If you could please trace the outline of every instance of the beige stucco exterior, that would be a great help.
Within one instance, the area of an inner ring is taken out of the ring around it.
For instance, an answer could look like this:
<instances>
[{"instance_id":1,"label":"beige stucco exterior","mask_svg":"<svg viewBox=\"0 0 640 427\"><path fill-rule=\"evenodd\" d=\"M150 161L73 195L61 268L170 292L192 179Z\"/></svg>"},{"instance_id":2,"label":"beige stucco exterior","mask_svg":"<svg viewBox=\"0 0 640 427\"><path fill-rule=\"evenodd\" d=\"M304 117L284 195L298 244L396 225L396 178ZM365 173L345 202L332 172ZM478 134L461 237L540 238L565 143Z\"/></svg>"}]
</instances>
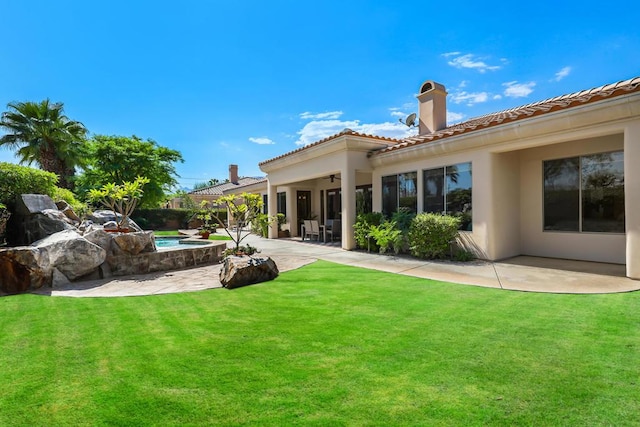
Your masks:
<instances>
[{"instance_id":1,"label":"beige stucco exterior","mask_svg":"<svg viewBox=\"0 0 640 427\"><path fill-rule=\"evenodd\" d=\"M629 93L529 117L415 145L406 144L378 153L373 152L391 144L383 139L347 132L261 164L262 171L267 172L270 210L277 191L287 190L287 200L294 200L296 190L303 189L312 191L314 212L320 212L320 191L339 186L342 190L342 248L354 249L353 226L355 218L355 189L357 185L372 184L373 211L382 211L382 176L417 171L417 204L419 213L423 207L422 170L468 162L472 163L472 231L461 231L461 243L481 258L495 260L521 255L529 255L626 264L628 277L640 279L640 169L637 164L640 159L640 90ZM543 230L543 161L622 150L624 154L625 211L626 233L553 232ZM330 185L327 178L332 174L341 179Z\"/></svg>"}]
</instances>

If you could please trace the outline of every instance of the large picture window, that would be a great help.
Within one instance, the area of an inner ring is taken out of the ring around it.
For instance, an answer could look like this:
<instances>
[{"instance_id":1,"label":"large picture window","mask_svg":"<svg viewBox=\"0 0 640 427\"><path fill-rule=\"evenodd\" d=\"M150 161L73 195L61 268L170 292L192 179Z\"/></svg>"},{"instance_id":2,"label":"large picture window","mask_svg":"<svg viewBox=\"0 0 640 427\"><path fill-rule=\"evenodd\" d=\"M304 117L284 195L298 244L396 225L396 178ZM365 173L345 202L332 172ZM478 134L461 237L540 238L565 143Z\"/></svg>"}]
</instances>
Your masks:
<instances>
[{"instance_id":1,"label":"large picture window","mask_svg":"<svg viewBox=\"0 0 640 427\"><path fill-rule=\"evenodd\" d=\"M438 168L423 170L423 211L428 212L459 216L461 220L460 230L472 230L472 172L471 163L469 162Z\"/></svg>"},{"instance_id":2,"label":"large picture window","mask_svg":"<svg viewBox=\"0 0 640 427\"><path fill-rule=\"evenodd\" d=\"M543 165L544 169L544 230L549 231L598 232L625 233L624 206L624 184L623 151L544 161Z\"/></svg>"},{"instance_id":3,"label":"large picture window","mask_svg":"<svg viewBox=\"0 0 640 427\"><path fill-rule=\"evenodd\" d=\"M413 213L417 213L417 172L409 172L400 174L387 176L382 177L382 185L383 213L389 217L400 208L405 208Z\"/></svg>"}]
</instances>

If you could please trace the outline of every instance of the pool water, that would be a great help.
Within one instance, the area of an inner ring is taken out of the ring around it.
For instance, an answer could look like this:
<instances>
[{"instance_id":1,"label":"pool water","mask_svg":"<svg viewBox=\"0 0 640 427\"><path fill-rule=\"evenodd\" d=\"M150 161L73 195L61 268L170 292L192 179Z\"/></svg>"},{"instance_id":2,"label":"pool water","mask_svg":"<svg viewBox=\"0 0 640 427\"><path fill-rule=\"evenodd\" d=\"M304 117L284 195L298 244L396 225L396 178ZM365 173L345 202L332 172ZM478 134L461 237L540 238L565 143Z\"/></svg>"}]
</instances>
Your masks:
<instances>
[{"instance_id":1,"label":"pool water","mask_svg":"<svg viewBox=\"0 0 640 427\"><path fill-rule=\"evenodd\" d=\"M198 242L181 242L187 237L156 237L155 241L157 250L164 249L181 247L192 246L199 246L208 243L205 239L202 243Z\"/></svg>"}]
</instances>

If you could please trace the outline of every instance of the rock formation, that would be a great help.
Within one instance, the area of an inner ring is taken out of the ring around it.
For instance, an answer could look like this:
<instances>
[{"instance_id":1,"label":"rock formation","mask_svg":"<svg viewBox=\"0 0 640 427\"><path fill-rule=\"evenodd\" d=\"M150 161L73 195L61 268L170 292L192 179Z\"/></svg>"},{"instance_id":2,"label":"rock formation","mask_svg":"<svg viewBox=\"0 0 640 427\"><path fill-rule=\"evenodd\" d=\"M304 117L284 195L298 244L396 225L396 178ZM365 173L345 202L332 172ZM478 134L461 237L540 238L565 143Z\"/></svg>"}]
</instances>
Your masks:
<instances>
[{"instance_id":1,"label":"rock formation","mask_svg":"<svg viewBox=\"0 0 640 427\"><path fill-rule=\"evenodd\" d=\"M220 275L220 281L223 286L230 289L263 282L275 279L279 273L278 269L275 263L271 258L267 257L233 256L229 256L224 259Z\"/></svg>"}]
</instances>

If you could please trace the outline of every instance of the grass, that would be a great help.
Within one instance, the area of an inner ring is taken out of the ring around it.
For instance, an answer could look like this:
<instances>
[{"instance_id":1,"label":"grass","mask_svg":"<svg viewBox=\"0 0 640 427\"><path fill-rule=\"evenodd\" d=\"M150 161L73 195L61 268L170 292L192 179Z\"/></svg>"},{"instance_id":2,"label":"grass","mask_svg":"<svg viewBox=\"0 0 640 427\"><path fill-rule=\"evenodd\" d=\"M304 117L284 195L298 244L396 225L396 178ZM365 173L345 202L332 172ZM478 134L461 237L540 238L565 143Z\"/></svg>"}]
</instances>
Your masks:
<instances>
[{"instance_id":1,"label":"grass","mask_svg":"<svg viewBox=\"0 0 640 427\"><path fill-rule=\"evenodd\" d=\"M527 425L637 425L640 414L640 293L601 295L560 295L514 292L436 282L318 261L301 269L284 273L275 281L229 291L221 289L193 293L127 298L57 298L29 295L0 298L0 385L0 425Z\"/></svg>"},{"instance_id":2,"label":"grass","mask_svg":"<svg viewBox=\"0 0 640 427\"><path fill-rule=\"evenodd\" d=\"M181 234L176 230L171 230L169 231L154 231L154 235L157 237L168 236L177 236ZM208 239L209 240L232 240L228 235L218 234L211 234Z\"/></svg>"}]
</instances>

